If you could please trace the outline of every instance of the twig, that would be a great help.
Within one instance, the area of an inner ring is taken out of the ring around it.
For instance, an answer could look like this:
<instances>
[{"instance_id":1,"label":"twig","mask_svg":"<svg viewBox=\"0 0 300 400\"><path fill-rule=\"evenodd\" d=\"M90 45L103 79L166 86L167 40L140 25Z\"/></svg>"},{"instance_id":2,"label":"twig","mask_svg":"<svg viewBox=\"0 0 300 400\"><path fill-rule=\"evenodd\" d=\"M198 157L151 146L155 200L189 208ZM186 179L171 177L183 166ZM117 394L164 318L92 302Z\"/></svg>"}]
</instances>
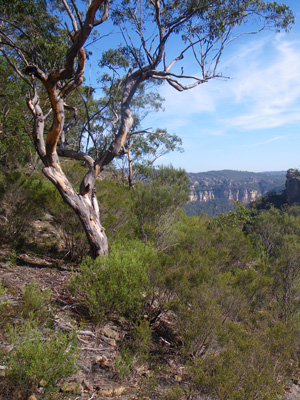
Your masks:
<instances>
[{"instance_id":1,"label":"twig","mask_svg":"<svg viewBox=\"0 0 300 400\"><path fill-rule=\"evenodd\" d=\"M78 335L89 336L95 337L95 334L91 331L78 331L77 333Z\"/></svg>"},{"instance_id":2,"label":"twig","mask_svg":"<svg viewBox=\"0 0 300 400\"><path fill-rule=\"evenodd\" d=\"M86 347L81 347L80 350L93 351L106 351L107 349L96 348Z\"/></svg>"}]
</instances>

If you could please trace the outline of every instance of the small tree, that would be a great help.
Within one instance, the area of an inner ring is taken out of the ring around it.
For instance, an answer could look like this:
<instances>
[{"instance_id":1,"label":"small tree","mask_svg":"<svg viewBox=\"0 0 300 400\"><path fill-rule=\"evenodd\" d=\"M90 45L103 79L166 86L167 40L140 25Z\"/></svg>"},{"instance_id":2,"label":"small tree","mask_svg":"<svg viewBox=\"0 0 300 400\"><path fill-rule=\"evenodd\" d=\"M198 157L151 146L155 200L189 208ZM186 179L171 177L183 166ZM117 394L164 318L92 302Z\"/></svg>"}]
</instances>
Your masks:
<instances>
[{"instance_id":1,"label":"small tree","mask_svg":"<svg viewBox=\"0 0 300 400\"><path fill-rule=\"evenodd\" d=\"M84 14L79 9L79 2L63 0L59 1L31 0L20 2L16 0L3 0L0 7L0 49L6 60L32 91L27 103L33 117L33 140L35 148L44 165L43 173L56 187L64 200L77 214L85 230L93 255L97 256L108 252L107 238L100 222L99 208L94 187L97 176L122 150L134 122L131 105L140 87L153 81L166 82L179 91L187 90L222 76L218 69L220 60L226 46L242 34L233 35L234 29L254 20L257 24L256 32L272 27L287 29L293 21L292 13L287 6L258 0L138 0L128 1L92 0ZM112 72L111 82L115 84L116 66L121 67L118 77L122 95L119 103L120 118L110 123L117 123L117 128L110 142L105 143L96 160L86 153L69 149L66 144L65 114L72 110L65 101L82 82L86 57L84 47L94 28L104 23L108 18L109 7L111 8L112 20L118 28L121 45L104 53L100 64ZM88 170L81 183L78 194L74 189L62 170L59 157L69 157L86 163ZM183 61L188 52L194 58L196 70L200 71L199 75L185 73ZM173 37L176 41L176 55L170 58L167 50ZM62 28L59 17L64 21L69 18L72 27ZM47 122L50 117L52 122L49 128Z\"/></svg>"},{"instance_id":2,"label":"small tree","mask_svg":"<svg viewBox=\"0 0 300 400\"><path fill-rule=\"evenodd\" d=\"M178 212L188 201L189 185L189 181L186 173L182 170L176 170L171 167L162 167L157 169L150 169L145 172L145 179L148 178L148 182L144 184L140 181L132 193L132 206L134 214L137 216L137 233L146 244L149 241L155 245L156 250L162 250L174 244L174 228L180 219Z\"/></svg>"}]
</instances>

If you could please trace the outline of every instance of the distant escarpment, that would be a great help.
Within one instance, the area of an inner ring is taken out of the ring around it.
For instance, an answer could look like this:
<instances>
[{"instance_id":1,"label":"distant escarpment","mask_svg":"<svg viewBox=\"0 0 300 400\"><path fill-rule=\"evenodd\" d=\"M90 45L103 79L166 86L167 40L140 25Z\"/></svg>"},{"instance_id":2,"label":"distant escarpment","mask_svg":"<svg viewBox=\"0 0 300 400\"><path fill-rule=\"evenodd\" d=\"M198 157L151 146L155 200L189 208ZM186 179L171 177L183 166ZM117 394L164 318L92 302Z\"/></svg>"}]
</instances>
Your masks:
<instances>
[{"instance_id":1,"label":"distant escarpment","mask_svg":"<svg viewBox=\"0 0 300 400\"><path fill-rule=\"evenodd\" d=\"M265 172L259 173L240 171L226 170L220 171L211 171L199 173L189 173L190 185L190 201L186 207L187 215L193 215L200 212L205 212L209 217L233 210L233 201L239 201L246 205L267 193L272 192L278 193L284 189L285 181L285 171L275 172Z\"/></svg>"}]
</instances>

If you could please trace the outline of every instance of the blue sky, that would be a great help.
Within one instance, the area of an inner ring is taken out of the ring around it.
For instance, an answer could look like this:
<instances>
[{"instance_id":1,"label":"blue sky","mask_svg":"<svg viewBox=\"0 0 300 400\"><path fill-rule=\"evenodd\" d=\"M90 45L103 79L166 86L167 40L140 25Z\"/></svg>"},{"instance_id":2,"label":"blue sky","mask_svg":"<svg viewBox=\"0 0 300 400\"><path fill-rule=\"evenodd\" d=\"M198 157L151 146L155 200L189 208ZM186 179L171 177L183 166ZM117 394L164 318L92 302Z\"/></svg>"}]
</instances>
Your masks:
<instances>
[{"instance_id":1,"label":"blue sky","mask_svg":"<svg viewBox=\"0 0 300 400\"><path fill-rule=\"evenodd\" d=\"M231 79L223 80L212 80L193 89L180 93L167 84L161 86L160 93L165 99L163 111L149 115L143 124L144 128L166 128L168 132L176 134L183 139L184 153L171 153L159 159L157 164L172 165L177 168L182 168L189 172L229 169L258 172L265 171L282 171L291 168L300 168L300 0L282 0L282 2L290 6L295 15L295 24L289 33L269 31L265 31L257 35L249 35L239 39L226 48L222 59L221 70ZM96 76L93 64L97 53L103 50L101 39L96 46L96 52L87 66L86 78L95 83ZM191 66L187 60L185 70Z\"/></svg>"},{"instance_id":2,"label":"blue sky","mask_svg":"<svg viewBox=\"0 0 300 400\"><path fill-rule=\"evenodd\" d=\"M223 59L223 68L228 67L225 72L232 79L210 81L191 90L179 93L167 84L160 89L161 95L165 98L164 111L150 115L145 123L147 127L158 128L167 128L169 132L178 134L183 140L184 153L172 153L160 159L159 164L171 164L175 167L184 169L188 172L228 169L254 171L278 171L300 167L300 0L287 0L283 2L291 7L297 19L290 33L277 33L266 31L257 35L248 36L231 44L225 53Z\"/></svg>"}]
</instances>

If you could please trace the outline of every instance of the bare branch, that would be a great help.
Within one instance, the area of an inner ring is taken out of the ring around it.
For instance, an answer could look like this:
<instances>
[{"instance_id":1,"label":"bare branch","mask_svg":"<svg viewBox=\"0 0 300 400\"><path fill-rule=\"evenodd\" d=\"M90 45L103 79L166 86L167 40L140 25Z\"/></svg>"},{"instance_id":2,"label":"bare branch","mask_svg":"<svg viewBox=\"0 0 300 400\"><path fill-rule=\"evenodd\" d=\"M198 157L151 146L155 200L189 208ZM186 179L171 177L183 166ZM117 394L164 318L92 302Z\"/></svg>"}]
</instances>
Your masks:
<instances>
[{"instance_id":1,"label":"bare branch","mask_svg":"<svg viewBox=\"0 0 300 400\"><path fill-rule=\"evenodd\" d=\"M25 74L29 75L33 75L37 78L42 82L44 83L47 81L48 77L44 72L35 65L28 65L24 70Z\"/></svg>"},{"instance_id":2,"label":"bare branch","mask_svg":"<svg viewBox=\"0 0 300 400\"><path fill-rule=\"evenodd\" d=\"M97 19L94 23L94 26L97 26L101 24L107 20L109 15L109 7L110 3L109 0L105 0L104 3L104 9L102 17L98 20Z\"/></svg>"},{"instance_id":3,"label":"bare branch","mask_svg":"<svg viewBox=\"0 0 300 400\"><path fill-rule=\"evenodd\" d=\"M33 96L27 99L27 104L32 113L34 120L34 125L32 134L33 138L34 145L39 156L44 163L44 161L46 156L46 152L44 138L43 134L44 130L44 123L45 119L41 108L39 104L39 100L36 89L36 85L33 85Z\"/></svg>"},{"instance_id":4,"label":"bare branch","mask_svg":"<svg viewBox=\"0 0 300 400\"><path fill-rule=\"evenodd\" d=\"M166 79L169 84L177 90L181 92L181 91L188 90L197 86L203 83L207 81L205 80L198 80L195 82L189 85L183 85L179 82L176 80L170 79L172 78L168 78Z\"/></svg>"},{"instance_id":5,"label":"bare branch","mask_svg":"<svg viewBox=\"0 0 300 400\"><path fill-rule=\"evenodd\" d=\"M79 49L79 60L77 70L75 74L75 77L66 84L61 91L61 96L65 98L68 94L79 86L80 86L83 81L84 68L85 66L86 54L84 48Z\"/></svg>"},{"instance_id":6,"label":"bare branch","mask_svg":"<svg viewBox=\"0 0 300 400\"><path fill-rule=\"evenodd\" d=\"M65 148L58 147L57 150L57 154L62 157L71 158L77 160L86 162L89 167L92 168L94 164L94 161L92 157L87 154L83 152L77 152L73 150L63 149Z\"/></svg>"},{"instance_id":7,"label":"bare branch","mask_svg":"<svg viewBox=\"0 0 300 400\"><path fill-rule=\"evenodd\" d=\"M82 29L82 20L77 6L74 0L71 0L73 7L74 7L77 18Z\"/></svg>"},{"instance_id":8,"label":"bare branch","mask_svg":"<svg viewBox=\"0 0 300 400\"><path fill-rule=\"evenodd\" d=\"M61 145L58 147L63 148L66 144L65 135L68 131L74 127L77 121L78 113L77 108L75 107L68 106L68 105L64 103L64 108L70 111L73 111L73 117L70 123L64 127L64 128L61 133L60 137Z\"/></svg>"},{"instance_id":9,"label":"bare branch","mask_svg":"<svg viewBox=\"0 0 300 400\"><path fill-rule=\"evenodd\" d=\"M153 59L152 55L148 49L147 48L146 43L142 30L141 25L142 27L142 22L140 22L137 18L135 14L134 17L136 22L135 23L137 28L137 32L140 37L140 38L142 45L143 48L147 56L147 57L149 64L153 63Z\"/></svg>"},{"instance_id":10,"label":"bare branch","mask_svg":"<svg viewBox=\"0 0 300 400\"><path fill-rule=\"evenodd\" d=\"M78 30L78 28L75 16L73 14L66 0L62 0L62 1L71 21L73 26L74 32L77 32Z\"/></svg>"},{"instance_id":11,"label":"bare branch","mask_svg":"<svg viewBox=\"0 0 300 400\"><path fill-rule=\"evenodd\" d=\"M64 69L60 71L54 77L56 81L66 79L71 79L74 73L75 65L75 59L77 55L80 50L84 45L90 33L94 26L98 25L105 21L108 17L109 0L93 0L86 13L86 17L82 27L75 35L73 39L73 45L69 49L67 53L66 60L66 64ZM95 22L96 13L103 3L104 5L104 11L101 19Z\"/></svg>"}]
</instances>

